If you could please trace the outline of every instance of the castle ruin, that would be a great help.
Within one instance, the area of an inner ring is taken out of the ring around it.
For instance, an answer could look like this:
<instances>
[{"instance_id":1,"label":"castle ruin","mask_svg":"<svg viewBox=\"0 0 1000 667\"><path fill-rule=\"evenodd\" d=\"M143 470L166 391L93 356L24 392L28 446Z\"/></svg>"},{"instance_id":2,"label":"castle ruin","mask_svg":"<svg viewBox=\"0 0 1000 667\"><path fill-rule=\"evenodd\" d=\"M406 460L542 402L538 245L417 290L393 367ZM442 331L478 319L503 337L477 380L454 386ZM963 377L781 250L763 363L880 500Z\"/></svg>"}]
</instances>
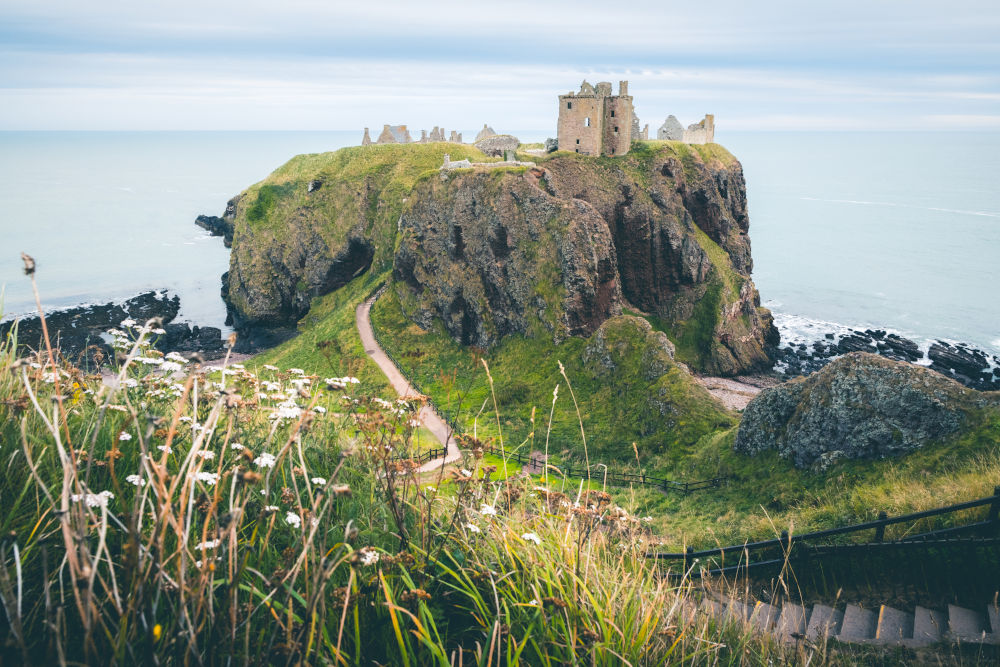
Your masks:
<instances>
[{"instance_id":1,"label":"castle ruin","mask_svg":"<svg viewBox=\"0 0 1000 667\"><path fill-rule=\"evenodd\" d=\"M462 133L453 130L446 136L445 128L436 126L431 131L421 130L421 135L419 139L414 141L409 132L406 125L391 125L385 124L381 133L374 142L371 138L369 128L365 127L361 145L366 146L374 144L394 144L442 142L463 143Z\"/></svg>"},{"instance_id":2,"label":"castle ruin","mask_svg":"<svg viewBox=\"0 0 1000 667\"><path fill-rule=\"evenodd\" d=\"M623 155L629 151L632 140L649 140L649 124L640 129L640 123L633 106L633 99L628 93L628 81L619 81L619 95L613 95L611 82L600 82L595 87L584 80L579 91L559 96L559 112L557 134L557 150L573 151L582 155L605 156ZM657 139L681 141L693 144L714 143L714 116L708 113L703 120L684 128L672 114L657 131Z\"/></svg>"},{"instance_id":3,"label":"castle ruin","mask_svg":"<svg viewBox=\"0 0 1000 667\"><path fill-rule=\"evenodd\" d=\"M675 116L669 115L662 126L657 130L657 139L679 141L692 144L714 143L714 115L707 113L703 120L698 123L692 124L685 129Z\"/></svg>"},{"instance_id":4,"label":"castle ruin","mask_svg":"<svg viewBox=\"0 0 1000 667\"><path fill-rule=\"evenodd\" d=\"M619 95L613 95L611 82L601 82L595 87L584 80L579 92L559 96L558 139L558 149L577 152L583 155L623 155L630 149L633 131L634 110L631 97L628 93L628 81L619 81Z\"/></svg>"}]
</instances>

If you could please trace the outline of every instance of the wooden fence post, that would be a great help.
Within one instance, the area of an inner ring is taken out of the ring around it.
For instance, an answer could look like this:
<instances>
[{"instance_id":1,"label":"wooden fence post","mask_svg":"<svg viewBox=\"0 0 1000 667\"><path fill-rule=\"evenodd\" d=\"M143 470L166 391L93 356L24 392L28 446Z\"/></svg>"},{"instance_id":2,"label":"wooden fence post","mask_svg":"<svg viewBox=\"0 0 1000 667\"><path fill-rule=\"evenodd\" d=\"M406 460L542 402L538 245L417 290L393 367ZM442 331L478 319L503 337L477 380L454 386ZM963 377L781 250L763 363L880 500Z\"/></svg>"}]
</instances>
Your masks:
<instances>
[{"instance_id":1,"label":"wooden fence post","mask_svg":"<svg viewBox=\"0 0 1000 667\"><path fill-rule=\"evenodd\" d=\"M880 524L876 529L875 537L875 541L880 543L884 541L885 528L885 524ZM889 517L885 511L880 511L878 515L878 521L884 521Z\"/></svg>"},{"instance_id":2,"label":"wooden fence post","mask_svg":"<svg viewBox=\"0 0 1000 667\"><path fill-rule=\"evenodd\" d=\"M988 520L992 522L997 522L1000 518L1000 486L995 486L993 500L990 506L990 512L989 510Z\"/></svg>"}]
</instances>

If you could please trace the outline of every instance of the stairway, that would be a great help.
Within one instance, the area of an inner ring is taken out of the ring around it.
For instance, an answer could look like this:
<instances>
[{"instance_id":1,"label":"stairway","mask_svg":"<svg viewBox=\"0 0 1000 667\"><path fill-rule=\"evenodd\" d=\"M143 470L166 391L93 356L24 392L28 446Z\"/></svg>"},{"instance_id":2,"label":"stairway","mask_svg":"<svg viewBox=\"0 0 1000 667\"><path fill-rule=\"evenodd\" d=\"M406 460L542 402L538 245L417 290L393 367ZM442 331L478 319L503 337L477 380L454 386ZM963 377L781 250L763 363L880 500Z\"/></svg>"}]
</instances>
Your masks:
<instances>
[{"instance_id":1,"label":"stairway","mask_svg":"<svg viewBox=\"0 0 1000 667\"><path fill-rule=\"evenodd\" d=\"M969 643L1000 644L1000 610L996 604L989 604L981 611L949 604L945 612L918 606L912 613L884 605L876 609L850 603L843 609L820 604L806 606L785 602L781 607L758 601L746 602L707 590L700 607L701 613L721 619L745 622L754 632L773 633L783 640L790 642L805 640L816 642L828 639L851 643L898 645L916 648L943 641Z\"/></svg>"}]
</instances>

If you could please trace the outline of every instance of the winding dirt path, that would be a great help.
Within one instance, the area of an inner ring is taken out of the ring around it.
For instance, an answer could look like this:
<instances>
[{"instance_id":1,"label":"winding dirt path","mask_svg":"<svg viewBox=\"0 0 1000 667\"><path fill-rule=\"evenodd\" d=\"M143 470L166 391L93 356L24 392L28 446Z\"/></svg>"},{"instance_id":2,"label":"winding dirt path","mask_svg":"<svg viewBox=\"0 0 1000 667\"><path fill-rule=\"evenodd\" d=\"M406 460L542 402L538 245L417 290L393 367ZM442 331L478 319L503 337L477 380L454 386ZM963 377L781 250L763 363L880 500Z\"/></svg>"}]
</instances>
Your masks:
<instances>
[{"instance_id":1,"label":"winding dirt path","mask_svg":"<svg viewBox=\"0 0 1000 667\"><path fill-rule=\"evenodd\" d=\"M379 367L389 380L392 386L399 396L403 398L419 396L419 392L414 389L376 341L370 319L370 308L377 298L377 294L362 303L356 308L356 326L366 353ZM445 457L430 461L418 468L418 472L429 472L437 470L448 464L461 458L461 454L452 437L450 426L426 403L417 414L418 419L447 450Z\"/></svg>"}]
</instances>

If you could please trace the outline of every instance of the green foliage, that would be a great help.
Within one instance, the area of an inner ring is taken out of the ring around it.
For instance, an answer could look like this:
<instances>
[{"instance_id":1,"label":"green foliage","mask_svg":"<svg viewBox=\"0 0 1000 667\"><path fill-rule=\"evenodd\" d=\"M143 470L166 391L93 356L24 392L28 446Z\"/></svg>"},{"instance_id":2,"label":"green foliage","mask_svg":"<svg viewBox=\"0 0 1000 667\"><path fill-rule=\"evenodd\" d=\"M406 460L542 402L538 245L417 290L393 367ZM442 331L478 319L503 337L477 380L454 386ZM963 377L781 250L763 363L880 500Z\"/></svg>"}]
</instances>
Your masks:
<instances>
[{"instance_id":1,"label":"green foliage","mask_svg":"<svg viewBox=\"0 0 1000 667\"><path fill-rule=\"evenodd\" d=\"M678 341L680 347L690 351L699 361L703 361L711 354L715 339L715 329L719 322L722 286L720 281L710 281L703 296L695 304L693 313L690 319L684 323Z\"/></svg>"}]
</instances>

